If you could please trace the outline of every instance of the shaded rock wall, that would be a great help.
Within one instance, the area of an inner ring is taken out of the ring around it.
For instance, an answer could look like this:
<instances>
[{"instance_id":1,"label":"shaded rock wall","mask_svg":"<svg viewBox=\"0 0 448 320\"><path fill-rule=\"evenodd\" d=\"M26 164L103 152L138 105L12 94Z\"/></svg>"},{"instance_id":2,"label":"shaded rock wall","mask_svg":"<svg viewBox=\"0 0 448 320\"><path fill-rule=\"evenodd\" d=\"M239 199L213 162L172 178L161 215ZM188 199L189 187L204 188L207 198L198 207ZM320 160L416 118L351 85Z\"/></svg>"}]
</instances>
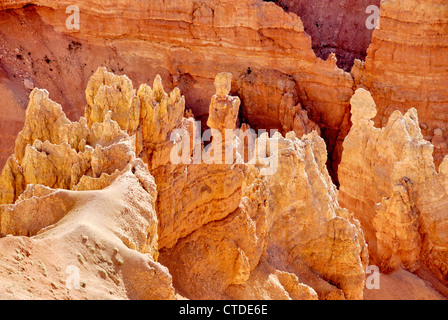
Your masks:
<instances>
[{"instance_id":1,"label":"shaded rock wall","mask_svg":"<svg viewBox=\"0 0 448 320\"><path fill-rule=\"evenodd\" d=\"M297 0L275 0L274 2L280 6L286 11L295 13L300 17L304 25L305 32L311 36L313 49L317 56L325 60L328 58L331 53L335 53L338 60L337 65L347 71L352 68L355 59L364 60L367 54L367 48L370 46L373 29L366 28L366 21L372 13L370 12L366 13L367 6L373 5L380 7L380 0L345 0L341 1Z\"/></svg>"}]
</instances>

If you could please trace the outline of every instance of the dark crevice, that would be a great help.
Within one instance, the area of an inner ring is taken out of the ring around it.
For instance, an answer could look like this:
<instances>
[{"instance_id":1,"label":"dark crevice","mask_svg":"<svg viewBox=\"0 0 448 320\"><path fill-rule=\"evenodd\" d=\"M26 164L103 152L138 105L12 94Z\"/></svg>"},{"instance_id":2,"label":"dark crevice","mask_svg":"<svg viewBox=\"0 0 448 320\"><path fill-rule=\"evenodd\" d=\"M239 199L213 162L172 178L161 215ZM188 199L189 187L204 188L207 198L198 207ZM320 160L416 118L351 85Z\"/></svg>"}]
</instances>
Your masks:
<instances>
[{"instance_id":1,"label":"dark crevice","mask_svg":"<svg viewBox=\"0 0 448 320\"><path fill-rule=\"evenodd\" d=\"M22 9L29 9L35 7L35 4L27 4L23 6L22 5Z\"/></svg>"},{"instance_id":2,"label":"dark crevice","mask_svg":"<svg viewBox=\"0 0 448 320\"><path fill-rule=\"evenodd\" d=\"M331 53L334 53L337 59L337 66L342 69L348 72L352 69L355 59L365 60L367 53L367 49L370 44L373 30L366 27L366 20L373 14L365 12L368 6L373 5L380 7L380 0L341 0L337 1L327 0L262 0L266 2L273 2L287 12L291 12L296 14L301 18L306 33L311 36L312 42L312 48L318 58L327 60Z\"/></svg>"}]
</instances>

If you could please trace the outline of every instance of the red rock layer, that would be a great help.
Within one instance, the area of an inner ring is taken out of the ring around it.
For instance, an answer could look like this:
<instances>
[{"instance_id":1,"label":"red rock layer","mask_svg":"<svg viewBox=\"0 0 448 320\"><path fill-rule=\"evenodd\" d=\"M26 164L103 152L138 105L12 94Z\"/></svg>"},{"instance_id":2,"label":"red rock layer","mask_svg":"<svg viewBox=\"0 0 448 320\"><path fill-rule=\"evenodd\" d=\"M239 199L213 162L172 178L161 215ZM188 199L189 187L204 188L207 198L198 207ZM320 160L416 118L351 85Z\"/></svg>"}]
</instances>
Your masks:
<instances>
[{"instance_id":1,"label":"red rock layer","mask_svg":"<svg viewBox=\"0 0 448 320\"><path fill-rule=\"evenodd\" d=\"M64 11L71 1L34 1L35 6L24 7L30 1L6 1L2 3L1 35L5 39L3 52L7 57L8 75L20 75L16 83L22 86L25 78L31 78L36 86L47 88L53 95L56 101L64 105L70 119L76 120L85 104L84 97L80 94L87 83L88 78L98 65L103 65L116 72L125 73L134 81L143 83L159 74L166 80L168 90L177 85L185 96L187 109L192 109L196 117L203 120L204 128L208 112L209 97L213 94L213 79L216 73L227 70L233 74L232 93L240 92L238 79L249 72L261 77L268 89L276 90L267 77L273 70L293 80L294 102L308 111L309 118L323 128L322 133L329 145L329 152L333 153L344 117L347 113L348 101L353 92L353 78L335 66L335 60L322 61L313 54L310 38L303 31L302 21L295 15L287 13L274 4L259 0L229 1L201 1L197 0L132 2L114 0L106 4L102 1L79 1L81 30L68 30L64 24L68 16ZM267 100L259 99L248 91L240 112L258 113L272 119L269 127L277 126L282 95L267 96ZM257 118L249 122L253 128L269 129L265 122L258 122ZM66 90L66 85L73 85L72 90ZM264 86L252 90L265 90ZM35 41L38 34L41 41Z\"/></svg>"}]
</instances>

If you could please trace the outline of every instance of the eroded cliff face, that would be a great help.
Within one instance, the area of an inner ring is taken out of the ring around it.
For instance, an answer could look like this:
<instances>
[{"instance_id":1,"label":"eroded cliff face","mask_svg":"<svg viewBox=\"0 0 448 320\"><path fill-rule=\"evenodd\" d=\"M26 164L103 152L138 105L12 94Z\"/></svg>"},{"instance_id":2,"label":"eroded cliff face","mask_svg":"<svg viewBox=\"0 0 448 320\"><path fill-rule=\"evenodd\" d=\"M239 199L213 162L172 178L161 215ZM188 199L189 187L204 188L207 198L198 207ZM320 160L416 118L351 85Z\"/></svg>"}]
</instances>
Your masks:
<instances>
[{"instance_id":1,"label":"eroded cliff face","mask_svg":"<svg viewBox=\"0 0 448 320\"><path fill-rule=\"evenodd\" d=\"M305 32L311 36L313 49L317 56L325 60L328 58L331 53L335 53L337 60L337 65L346 71L350 71L356 59L364 61L366 57L368 48L371 42L372 33L374 28L366 28L366 22L372 13L368 8L370 6L380 7L380 0L345 0L339 1L323 0L274 0L274 2L286 11L297 14L303 22Z\"/></svg>"},{"instance_id":2,"label":"eroded cliff face","mask_svg":"<svg viewBox=\"0 0 448 320\"><path fill-rule=\"evenodd\" d=\"M382 1L380 28L375 30L365 63L357 59L351 73L347 73L353 58L363 58L369 34L364 31L358 39L351 36L365 24L364 1L356 8L351 1L323 2L282 1L281 6L260 0L228 1L195 0L134 2L85 0L78 3L81 15L81 30L68 30L65 25L67 1L11 1L0 3L0 103L6 107L0 118L0 163L5 163L0 176L0 296L5 298L124 299L362 299L365 295L366 266L377 264L386 275L379 295L367 290L369 298L394 296L403 291L408 297L440 298L420 277L427 279L444 294L448 285L446 212L448 167L445 122L440 111L446 101L446 4L440 1ZM81 273L80 288L72 289L66 283L68 271ZM325 4L343 8L336 14L327 16ZM341 183L338 191L332 179Z\"/></svg>"},{"instance_id":3,"label":"eroded cliff face","mask_svg":"<svg viewBox=\"0 0 448 320\"><path fill-rule=\"evenodd\" d=\"M363 73L358 81L369 89L377 105L378 113L374 120L376 126L384 126L394 111L398 110L403 114L412 107L418 111L421 130L424 138L433 142L435 162L437 166L441 163L448 150L446 144L446 130L447 118L445 110L448 99L448 80L447 76L448 68L448 4L444 1L414 1L384 1L381 6L380 28L374 31L372 37L372 43L368 50Z\"/></svg>"},{"instance_id":4,"label":"eroded cliff face","mask_svg":"<svg viewBox=\"0 0 448 320\"><path fill-rule=\"evenodd\" d=\"M16 135L22 126L27 95L33 87L46 88L63 108L70 120L77 120L84 112L85 98L82 93L90 77L100 64L119 74L125 74L136 83L145 83L160 73L168 90L179 87L185 97L186 109L192 109L196 119L202 120L205 129L210 97L213 93L213 80L217 72L232 72L232 92L241 98L241 117L255 129L278 129L284 134L291 128L288 123L283 130L283 113L279 106L286 103L285 107L296 107L291 116L298 114L297 123L311 121L320 127L329 151L329 162L338 163L340 156L340 137L347 126L344 120L348 112L348 101L353 93L353 80L351 75L340 70L332 57L325 61L316 57L312 49L311 39L304 31L302 22L298 16L284 12L278 5L260 0L220 1L185 0L167 3L163 1L131 2L117 0L107 4L97 1L78 2L81 26L79 30L66 29L66 6L73 4L68 1L3 1L1 5L2 68L5 72L2 78L6 93L19 100L16 104L21 113L9 113L1 118L5 126L13 120L17 123L5 132L3 162L8 156ZM288 79L288 84L277 83L277 73ZM33 40L38 34L41 41L37 43ZM329 165L332 171L337 167Z\"/></svg>"},{"instance_id":5,"label":"eroded cliff face","mask_svg":"<svg viewBox=\"0 0 448 320\"><path fill-rule=\"evenodd\" d=\"M68 14L64 12L70 1L7 1L1 2L0 86L1 102L10 106L1 116L0 166L4 164L12 150L16 136L23 125L28 94L35 86L49 90L54 100L61 104L70 120L77 120L84 112L85 98L82 93L90 77L99 65L107 66L111 71L126 75L136 83L144 83L160 74L165 80L165 86L170 90L177 86L185 96L187 109L192 109L196 119L202 120L204 129L207 118L209 98L213 93L212 83L216 73L227 70L233 74L232 93L239 95L242 101L240 115L242 122L247 122L255 129L280 129L284 135L294 120L288 119L284 126L282 102L298 108L290 116L298 118L297 122L307 122L307 118L318 126L327 145L330 174L337 181L337 168L342 150L342 142L350 128L349 99L360 82L370 90L380 109L374 123L384 126L392 111L398 109L403 113L414 106L419 112L424 137L435 145L436 166L440 164L447 151L444 112L447 64L446 43L446 7L443 1L423 2L390 1L381 8L380 28L374 32L366 27L368 5L380 5L379 1L314 1L288 0L266 2L261 0L221 1L183 0L168 4L157 1L132 3L116 0L106 5L97 1L79 1L81 27L70 31L65 25ZM349 71L353 58L357 58L351 74L342 72L335 64ZM371 41L371 45L366 57L365 52Z\"/></svg>"},{"instance_id":6,"label":"eroded cliff face","mask_svg":"<svg viewBox=\"0 0 448 320\"><path fill-rule=\"evenodd\" d=\"M89 129L85 117L76 122L68 120L59 105L50 100L47 90L34 89L31 94L25 124L16 141L16 151L9 159L0 176L1 193L0 218L0 232L4 238L0 239L1 253L0 276L2 280L2 298L37 299L93 299L116 298L143 299L175 299L175 292L168 269L157 262L158 252L158 220L155 209L157 193L154 179L141 159L136 158L132 138L110 117L114 117L110 111L101 123L96 121ZM68 273L77 272L79 282L66 282Z\"/></svg>"}]
</instances>

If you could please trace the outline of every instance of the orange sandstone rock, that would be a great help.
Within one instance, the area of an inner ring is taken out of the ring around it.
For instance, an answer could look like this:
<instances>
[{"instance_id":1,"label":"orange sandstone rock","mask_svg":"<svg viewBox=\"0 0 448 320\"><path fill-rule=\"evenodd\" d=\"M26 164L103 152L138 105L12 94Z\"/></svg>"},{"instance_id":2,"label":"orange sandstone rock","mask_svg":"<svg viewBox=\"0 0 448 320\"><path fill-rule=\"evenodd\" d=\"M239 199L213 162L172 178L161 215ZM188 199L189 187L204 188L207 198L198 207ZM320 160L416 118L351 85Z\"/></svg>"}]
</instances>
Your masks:
<instances>
[{"instance_id":1,"label":"orange sandstone rock","mask_svg":"<svg viewBox=\"0 0 448 320\"><path fill-rule=\"evenodd\" d=\"M210 96L214 93L213 80L217 73L225 71L233 75L231 94L242 93L242 115L258 113L258 117L251 117L243 120L256 129L279 129L281 95L274 93L284 86L270 75L283 74L295 89L294 106L300 104L308 113L309 118L319 126L332 154L335 150L340 155L339 143L340 126L348 112L349 99L353 93L353 80L350 74L338 68L335 59L322 60L314 55L311 38L305 33L301 19L295 14L285 12L275 4L259 0L227 1L207 1L187 0L168 3L160 0L147 2L116 1L110 6L95 0L84 0L77 3L81 14L81 29L67 30L65 9L71 1L2 1L1 24L6 70L12 70L0 82L6 84L10 77L19 89L21 101L26 101L27 92L21 79L30 78L36 87L49 89L53 98L61 104L72 121L82 115L87 101L88 111L94 103L92 94L99 90L98 98L109 102L104 110L95 109L100 123L106 110L117 108L114 120L126 129L135 129L135 112L127 118L117 110L127 105L137 112L138 105L130 100L129 78L136 83L146 83L160 73L169 92L177 85L185 97L185 105L205 124L209 112ZM126 74L128 79L123 78L121 84L115 87L107 84L108 75L102 73L96 87L87 86L90 77L100 64L117 73ZM255 93L251 88L237 81L250 71L262 84ZM112 92L120 89L127 93L118 101L110 100ZM50 45L34 44L35 32ZM17 129L21 127L22 116L17 118ZM90 92L86 99L83 93L86 86ZM329 159L338 163L338 154ZM13 74L21 75L20 81L14 79ZM15 53L17 47L23 48L23 52ZM6 147L12 145L13 139L9 139ZM16 58L19 53L24 60ZM14 16L8 12L18 12Z\"/></svg>"},{"instance_id":2,"label":"orange sandstone rock","mask_svg":"<svg viewBox=\"0 0 448 320\"><path fill-rule=\"evenodd\" d=\"M342 206L353 212L364 230L369 248L371 263L381 266L383 270L389 272L401 267L413 271L422 268L429 270L440 281L445 284L447 271L446 262L447 235L445 227L448 217L446 213L446 157L436 172L433 156L433 146L423 138L419 124L416 109L412 108L403 115L398 111L393 112L384 128L375 128L371 119L376 113L375 104L369 93L363 89L358 89L352 99L352 115L353 125L343 144L344 149L339 170L340 187L339 200Z\"/></svg>"},{"instance_id":3,"label":"orange sandstone rock","mask_svg":"<svg viewBox=\"0 0 448 320\"><path fill-rule=\"evenodd\" d=\"M447 151L445 146L447 117L445 110L448 99L447 83L448 57L448 36L446 29L448 18L448 3L438 0L424 1L392 1L381 3L380 28L373 31L371 44L368 51L361 83L369 89L377 105L378 114L374 121L377 126L385 126L389 118L396 109L403 113L414 107L418 112L423 137L430 141L436 136L434 153L436 167L440 164ZM440 129L444 139L440 139Z\"/></svg>"},{"instance_id":4,"label":"orange sandstone rock","mask_svg":"<svg viewBox=\"0 0 448 320\"><path fill-rule=\"evenodd\" d=\"M24 241L17 259L11 250L5 250L6 262L0 268L0 278L10 267L10 258L32 264L38 258L46 269L58 270L58 265L68 260L85 274L81 291L73 292L57 284L62 282L61 274L51 271L52 291L41 277L35 277L32 283L43 288L32 291L37 297L99 298L175 299L175 289L186 298L205 299L239 298L326 299L362 299L367 255L363 232L351 214L338 205L336 190L326 168L326 146L315 131L298 139L294 133L255 136L246 126L220 145L230 148L235 155L231 163L195 162L195 149L191 142L199 132L192 118L184 119L185 103L178 89L165 94L160 77L156 77L152 88L143 84L137 92L124 77L98 69L86 91L90 105L86 107L86 117L77 122L68 121L59 105L49 100L47 91L36 89L32 92L25 126L17 139L16 152L9 160L0 177L2 201L0 208L0 233L13 235L0 240L0 247ZM230 73L216 76L216 94L212 99L209 124L217 130L235 129L239 100L230 94ZM9 293L27 297L22 289L23 278L13 277L19 288ZM183 161L175 161L172 152L177 143L181 146ZM244 131L256 142L242 148ZM207 156L211 151L200 140L198 151ZM126 109L137 122L123 121ZM124 82L129 90L117 90ZM212 133L214 146L218 137ZM32 252L32 258L28 259L27 252ZM242 155L239 150L251 151ZM35 121L42 116L43 122ZM55 251L50 255L47 248Z\"/></svg>"}]
</instances>

